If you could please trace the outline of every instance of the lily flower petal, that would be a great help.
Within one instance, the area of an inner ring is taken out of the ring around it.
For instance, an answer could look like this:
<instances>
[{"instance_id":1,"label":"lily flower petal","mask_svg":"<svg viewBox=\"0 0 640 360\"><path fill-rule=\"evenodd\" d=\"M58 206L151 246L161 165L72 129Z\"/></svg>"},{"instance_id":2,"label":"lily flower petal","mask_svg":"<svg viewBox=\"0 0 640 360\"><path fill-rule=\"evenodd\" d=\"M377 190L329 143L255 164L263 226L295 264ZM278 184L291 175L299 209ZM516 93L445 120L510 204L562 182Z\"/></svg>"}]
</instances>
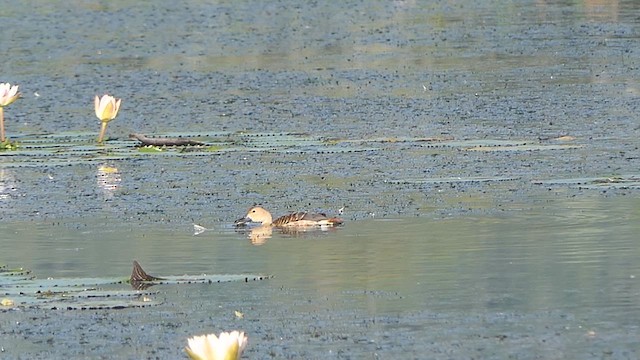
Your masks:
<instances>
[{"instance_id":1,"label":"lily flower petal","mask_svg":"<svg viewBox=\"0 0 640 360\"><path fill-rule=\"evenodd\" d=\"M185 349L190 358L197 360L236 360L240 359L242 353L247 344L247 338L244 332L233 331L232 333L222 332L218 337L214 334L195 336L188 339L188 345Z\"/></svg>"}]
</instances>

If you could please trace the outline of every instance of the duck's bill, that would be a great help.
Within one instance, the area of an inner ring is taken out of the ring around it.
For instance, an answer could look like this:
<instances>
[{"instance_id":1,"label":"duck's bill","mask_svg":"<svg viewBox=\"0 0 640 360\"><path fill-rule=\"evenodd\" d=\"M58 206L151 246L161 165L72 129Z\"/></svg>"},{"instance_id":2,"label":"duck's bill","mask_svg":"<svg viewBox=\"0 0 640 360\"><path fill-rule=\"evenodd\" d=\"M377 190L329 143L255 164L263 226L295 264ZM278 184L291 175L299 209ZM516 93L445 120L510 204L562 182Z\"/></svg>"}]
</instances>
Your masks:
<instances>
[{"instance_id":1,"label":"duck's bill","mask_svg":"<svg viewBox=\"0 0 640 360\"><path fill-rule=\"evenodd\" d=\"M236 220L235 219L234 225L237 226L237 227L246 225L246 224L251 222L250 218L244 217Z\"/></svg>"}]
</instances>

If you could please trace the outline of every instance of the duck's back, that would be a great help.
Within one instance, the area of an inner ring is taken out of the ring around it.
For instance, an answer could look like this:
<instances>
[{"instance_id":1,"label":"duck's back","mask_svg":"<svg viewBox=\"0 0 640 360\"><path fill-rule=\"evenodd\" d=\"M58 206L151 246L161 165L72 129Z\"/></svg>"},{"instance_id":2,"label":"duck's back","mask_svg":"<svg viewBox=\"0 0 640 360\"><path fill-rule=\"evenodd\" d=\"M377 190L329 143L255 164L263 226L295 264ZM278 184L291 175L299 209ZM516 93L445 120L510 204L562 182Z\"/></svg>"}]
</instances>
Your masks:
<instances>
[{"instance_id":1,"label":"duck's back","mask_svg":"<svg viewBox=\"0 0 640 360\"><path fill-rule=\"evenodd\" d=\"M285 215L278 218L273 221L273 226L322 226L324 225L333 226L342 224L342 220L338 218L328 218L326 214L320 213L297 212Z\"/></svg>"}]
</instances>

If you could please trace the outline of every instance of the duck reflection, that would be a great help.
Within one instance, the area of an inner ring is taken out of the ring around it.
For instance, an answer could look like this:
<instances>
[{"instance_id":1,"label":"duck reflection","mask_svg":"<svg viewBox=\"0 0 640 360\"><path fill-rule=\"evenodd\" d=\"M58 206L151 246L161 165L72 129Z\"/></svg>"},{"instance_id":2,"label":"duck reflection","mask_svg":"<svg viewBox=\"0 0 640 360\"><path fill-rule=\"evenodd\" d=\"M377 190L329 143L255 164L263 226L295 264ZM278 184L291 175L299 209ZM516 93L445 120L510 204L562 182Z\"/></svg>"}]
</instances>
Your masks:
<instances>
[{"instance_id":1,"label":"duck reflection","mask_svg":"<svg viewBox=\"0 0 640 360\"><path fill-rule=\"evenodd\" d=\"M273 228L271 226L267 226L261 225L263 226L252 227L247 233L247 237L250 241L252 245L260 246L266 243L266 241L272 237Z\"/></svg>"},{"instance_id":2,"label":"duck reflection","mask_svg":"<svg viewBox=\"0 0 640 360\"><path fill-rule=\"evenodd\" d=\"M293 227L275 228L271 226L260 225L260 226L236 226L236 232L241 233L245 233L251 244L257 246L264 245L269 239L273 237L273 232L275 231L286 236L293 237L303 237L307 235L322 233L330 231L335 231L339 228L333 226L323 227Z\"/></svg>"}]
</instances>

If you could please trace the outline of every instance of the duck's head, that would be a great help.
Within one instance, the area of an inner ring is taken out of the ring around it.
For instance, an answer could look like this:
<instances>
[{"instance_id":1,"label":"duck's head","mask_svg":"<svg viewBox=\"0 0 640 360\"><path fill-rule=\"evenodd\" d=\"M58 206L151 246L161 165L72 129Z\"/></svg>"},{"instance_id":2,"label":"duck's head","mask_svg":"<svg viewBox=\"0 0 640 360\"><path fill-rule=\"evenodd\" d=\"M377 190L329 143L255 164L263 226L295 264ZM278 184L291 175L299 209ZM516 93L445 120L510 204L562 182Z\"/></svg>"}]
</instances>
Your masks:
<instances>
[{"instance_id":1,"label":"duck's head","mask_svg":"<svg viewBox=\"0 0 640 360\"><path fill-rule=\"evenodd\" d=\"M272 217L270 213L262 207L258 206L255 206L250 209L244 217L237 220L233 223L237 226L241 226L247 223L252 222L259 223L263 225L270 225L272 222Z\"/></svg>"}]
</instances>

